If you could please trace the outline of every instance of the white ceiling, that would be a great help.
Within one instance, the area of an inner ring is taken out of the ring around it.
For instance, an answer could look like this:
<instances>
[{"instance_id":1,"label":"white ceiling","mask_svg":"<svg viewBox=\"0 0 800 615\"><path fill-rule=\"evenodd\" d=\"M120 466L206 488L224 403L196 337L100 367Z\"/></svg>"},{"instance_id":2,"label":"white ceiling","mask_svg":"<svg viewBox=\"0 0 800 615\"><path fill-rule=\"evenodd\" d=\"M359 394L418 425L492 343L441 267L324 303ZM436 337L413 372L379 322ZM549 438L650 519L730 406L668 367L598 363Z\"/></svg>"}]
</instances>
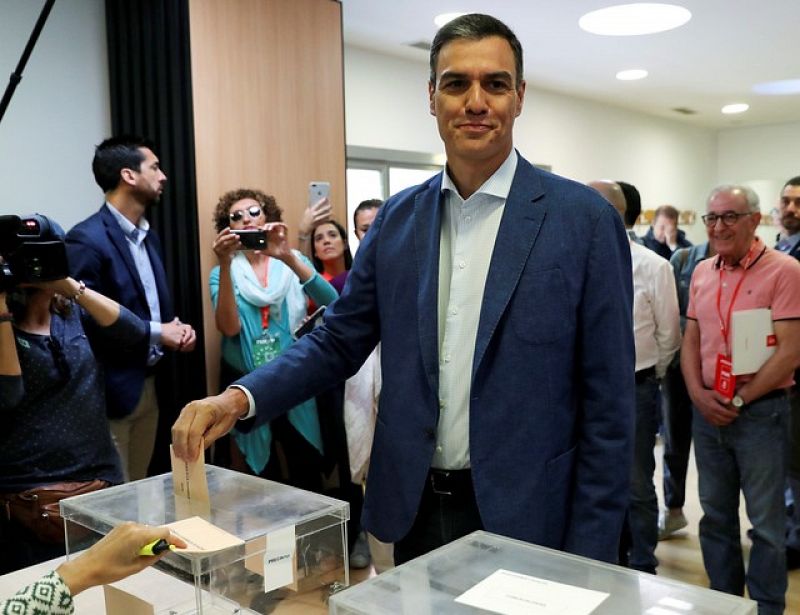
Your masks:
<instances>
[{"instance_id":1,"label":"white ceiling","mask_svg":"<svg viewBox=\"0 0 800 615\"><path fill-rule=\"evenodd\" d=\"M530 86L551 90L693 124L715 128L758 125L800 121L800 95L764 96L751 92L756 83L784 79L800 79L800 0L659 0L685 6L693 13L687 25L672 31L645 36L607 37L588 34L577 27L579 17L588 11L626 2L622 0L457 0L342 0L345 43L377 51L427 62L428 52L408 47L410 43L432 40L436 30L432 17L443 12L485 12L502 20L514 30L524 47L525 76ZM616 71L632 68L646 68L650 77L640 81L626 82L615 80ZM751 110L736 116L725 116L719 112L723 104L747 102ZM696 115L687 116L671 111L678 106L696 110Z\"/></svg>"}]
</instances>

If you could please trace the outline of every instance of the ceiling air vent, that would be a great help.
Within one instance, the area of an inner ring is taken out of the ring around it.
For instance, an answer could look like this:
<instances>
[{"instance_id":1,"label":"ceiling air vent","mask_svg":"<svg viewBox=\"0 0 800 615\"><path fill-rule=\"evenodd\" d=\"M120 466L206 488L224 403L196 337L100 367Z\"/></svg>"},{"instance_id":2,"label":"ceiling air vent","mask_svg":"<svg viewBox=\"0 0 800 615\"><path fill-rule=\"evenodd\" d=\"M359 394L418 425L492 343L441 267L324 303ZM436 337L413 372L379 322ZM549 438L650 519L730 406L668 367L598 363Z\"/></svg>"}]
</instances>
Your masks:
<instances>
[{"instance_id":1,"label":"ceiling air vent","mask_svg":"<svg viewBox=\"0 0 800 615\"><path fill-rule=\"evenodd\" d=\"M693 115L698 113L694 110L689 108L683 107L678 107L671 109L675 112L684 115Z\"/></svg>"},{"instance_id":2,"label":"ceiling air vent","mask_svg":"<svg viewBox=\"0 0 800 615\"><path fill-rule=\"evenodd\" d=\"M428 52L431 50L431 43L427 41L421 40L420 41L409 43L408 46Z\"/></svg>"}]
</instances>

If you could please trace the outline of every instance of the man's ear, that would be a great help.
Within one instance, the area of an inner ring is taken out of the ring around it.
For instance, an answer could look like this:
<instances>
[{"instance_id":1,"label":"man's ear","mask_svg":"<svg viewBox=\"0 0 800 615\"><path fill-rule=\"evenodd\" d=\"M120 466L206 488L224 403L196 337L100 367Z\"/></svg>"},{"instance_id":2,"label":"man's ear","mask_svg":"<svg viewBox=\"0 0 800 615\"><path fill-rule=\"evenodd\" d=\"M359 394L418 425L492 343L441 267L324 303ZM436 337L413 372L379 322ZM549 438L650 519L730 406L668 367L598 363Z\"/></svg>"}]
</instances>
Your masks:
<instances>
[{"instance_id":1,"label":"man's ear","mask_svg":"<svg viewBox=\"0 0 800 615\"><path fill-rule=\"evenodd\" d=\"M136 182L136 174L132 169L128 168L123 168L120 173L121 181L129 185L134 185Z\"/></svg>"},{"instance_id":2,"label":"man's ear","mask_svg":"<svg viewBox=\"0 0 800 615\"><path fill-rule=\"evenodd\" d=\"M429 110L430 114L434 116L436 115L435 106L434 96L435 90L435 83L428 81L429 106Z\"/></svg>"},{"instance_id":3,"label":"man's ear","mask_svg":"<svg viewBox=\"0 0 800 615\"><path fill-rule=\"evenodd\" d=\"M523 79L517 89L517 93L518 97L517 106L515 117L519 117L522 111L523 107L524 99L526 88L526 83Z\"/></svg>"}]
</instances>

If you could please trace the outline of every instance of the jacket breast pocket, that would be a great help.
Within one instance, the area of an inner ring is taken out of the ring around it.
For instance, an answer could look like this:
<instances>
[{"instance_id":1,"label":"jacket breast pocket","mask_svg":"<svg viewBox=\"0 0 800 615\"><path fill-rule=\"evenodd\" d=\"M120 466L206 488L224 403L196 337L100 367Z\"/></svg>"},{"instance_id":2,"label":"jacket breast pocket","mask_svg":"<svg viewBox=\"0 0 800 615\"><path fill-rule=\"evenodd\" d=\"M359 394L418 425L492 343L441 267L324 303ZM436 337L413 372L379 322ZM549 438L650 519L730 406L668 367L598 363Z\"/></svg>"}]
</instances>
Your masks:
<instances>
[{"instance_id":1,"label":"jacket breast pocket","mask_svg":"<svg viewBox=\"0 0 800 615\"><path fill-rule=\"evenodd\" d=\"M575 327L575 311L569 298L566 282L560 267L547 270L524 271L516 292L512 298L509 317L515 333L520 339L535 344L547 344L556 342L573 335Z\"/></svg>"}]
</instances>

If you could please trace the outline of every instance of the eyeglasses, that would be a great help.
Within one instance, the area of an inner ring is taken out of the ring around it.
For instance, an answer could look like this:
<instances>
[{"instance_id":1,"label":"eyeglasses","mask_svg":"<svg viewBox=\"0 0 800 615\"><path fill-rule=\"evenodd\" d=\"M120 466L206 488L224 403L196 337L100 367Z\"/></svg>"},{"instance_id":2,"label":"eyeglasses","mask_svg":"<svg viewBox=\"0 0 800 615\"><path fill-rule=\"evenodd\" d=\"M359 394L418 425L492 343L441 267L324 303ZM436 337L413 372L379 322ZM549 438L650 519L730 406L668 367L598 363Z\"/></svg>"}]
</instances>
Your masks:
<instances>
[{"instance_id":1,"label":"eyeglasses","mask_svg":"<svg viewBox=\"0 0 800 615\"><path fill-rule=\"evenodd\" d=\"M730 212L726 212L722 214L708 214L701 216L704 223L707 227L715 227L717 220L722 220L724 226L731 227L737 222L739 218L752 215L753 212L742 213Z\"/></svg>"},{"instance_id":2,"label":"eyeglasses","mask_svg":"<svg viewBox=\"0 0 800 615\"><path fill-rule=\"evenodd\" d=\"M229 214L229 218L231 222L238 222L244 218L245 212L250 219L255 219L259 217L263 212L260 206L254 205L244 210L238 210Z\"/></svg>"}]
</instances>

